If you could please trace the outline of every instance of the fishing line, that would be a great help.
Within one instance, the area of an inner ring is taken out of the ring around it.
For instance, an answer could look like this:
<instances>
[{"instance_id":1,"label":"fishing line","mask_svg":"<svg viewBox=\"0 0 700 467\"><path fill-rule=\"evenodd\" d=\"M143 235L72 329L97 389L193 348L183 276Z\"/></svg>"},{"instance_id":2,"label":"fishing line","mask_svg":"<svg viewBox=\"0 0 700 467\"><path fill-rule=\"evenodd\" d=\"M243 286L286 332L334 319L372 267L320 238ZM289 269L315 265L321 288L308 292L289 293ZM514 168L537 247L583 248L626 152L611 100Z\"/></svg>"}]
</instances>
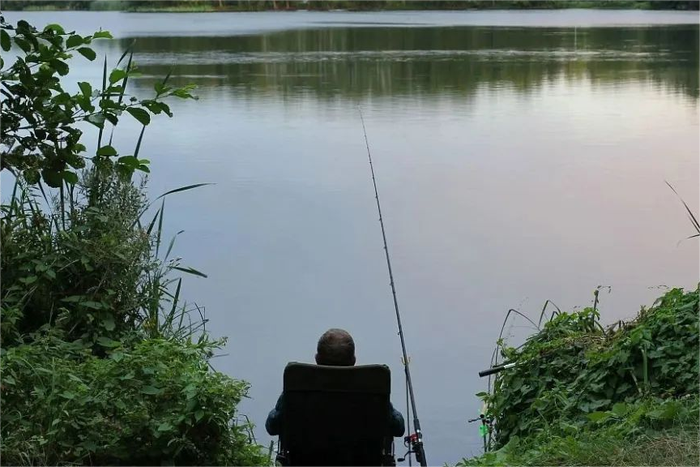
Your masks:
<instances>
[{"instance_id":1,"label":"fishing line","mask_svg":"<svg viewBox=\"0 0 700 467\"><path fill-rule=\"evenodd\" d=\"M388 247L375 174L364 120L361 108L358 107L362 125L372 180L381 229L388 272L398 327L398 332L400 339L402 350L406 384L412 410L412 415L415 433L407 437L407 441L411 443L412 449L416 456L418 463L423 467L427 466L419 419L417 413L415 399L409 365L409 359L407 354L394 280Z\"/></svg>"}]
</instances>

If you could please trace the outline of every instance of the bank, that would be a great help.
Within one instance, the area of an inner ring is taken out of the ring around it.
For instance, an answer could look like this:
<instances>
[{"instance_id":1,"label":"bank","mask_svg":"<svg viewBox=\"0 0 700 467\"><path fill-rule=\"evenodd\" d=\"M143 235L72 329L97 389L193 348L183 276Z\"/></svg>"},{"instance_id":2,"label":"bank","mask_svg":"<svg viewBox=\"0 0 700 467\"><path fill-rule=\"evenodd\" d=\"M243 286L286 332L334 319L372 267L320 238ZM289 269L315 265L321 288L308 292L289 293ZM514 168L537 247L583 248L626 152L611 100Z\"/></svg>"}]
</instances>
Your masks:
<instances>
[{"instance_id":1,"label":"bank","mask_svg":"<svg viewBox=\"0 0 700 467\"><path fill-rule=\"evenodd\" d=\"M205 12L228 11L270 11L327 10L375 11L384 10L479 10L512 9L572 9L589 8L614 9L677 10L697 10L699 5L695 0L666 0L662 1L634 0L473 0L439 0L435 1L387 0L309 0L305 1L289 0L175 0L169 1L147 0L8 0L3 2L3 10L81 10L104 11L159 12Z\"/></svg>"},{"instance_id":2,"label":"bank","mask_svg":"<svg viewBox=\"0 0 700 467\"><path fill-rule=\"evenodd\" d=\"M485 416L494 423L487 436L491 450L480 457L463 460L458 466L501 465L700 465L698 438L699 399L698 388L699 352L698 289L691 291L673 289L664 294L651 307L642 309L634 320L603 327L595 307L571 313L554 311L539 332L530 337L522 347L516 349L500 344L500 357L516 365L497 374L491 392L479 394L489 406Z\"/></svg>"}]
</instances>

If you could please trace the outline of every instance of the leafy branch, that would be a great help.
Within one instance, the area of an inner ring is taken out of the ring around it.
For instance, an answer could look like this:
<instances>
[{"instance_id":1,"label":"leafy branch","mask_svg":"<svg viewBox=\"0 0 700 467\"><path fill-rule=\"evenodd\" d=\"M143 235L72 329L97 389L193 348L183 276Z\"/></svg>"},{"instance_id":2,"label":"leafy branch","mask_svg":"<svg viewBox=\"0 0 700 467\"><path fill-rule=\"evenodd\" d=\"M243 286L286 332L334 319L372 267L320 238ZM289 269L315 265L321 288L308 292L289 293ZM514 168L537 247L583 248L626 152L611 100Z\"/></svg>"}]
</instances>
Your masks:
<instances>
[{"instance_id":1,"label":"leafy branch","mask_svg":"<svg viewBox=\"0 0 700 467\"><path fill-rule=\"evenodd\" d=\"M167 85L169 76L154 86L154 97L144 100L126 94L127 82L137 74L131 47L124 53L113 70L108 73L107 59L104 60L102 87L96 90L87 82L78 82L79 93L71 94L64 89L60 78L70 72L68 61L77 54L92 62L98 57L91 45L96 40L113 38L108 31L100 31L84 36L64 30L60 25L50 24L40 31L22 19L14 27L0 16L0 46L4 52L16 52L17 56L13 64L6 68L4 60L0 59L0 92L3 96L3 123L0 138L3 156L0 166L0 170L8 170L16 176L22 175L27 184L34 185L43 182L54 188L75 185L78 181L78 170L86 167L86 159L97 165L114 165L118 173L129 178L135 171L148 172L148 160L138 158L143 131L150 123L153 115L165 114L172 117L172 112L164 100L171 97L194 99L191 86L176 88ZM112 126L112 132L125 113L143 125L141 136L133 153L121 155L110 143L102 145L102 136L108 124ZM75 126L80 122L87 122L99 129L98 147L93 155L88 155L86 147L82 142L83 131ZM119 67L128 54L126 66Z\"/></svg>"}]
</instances>

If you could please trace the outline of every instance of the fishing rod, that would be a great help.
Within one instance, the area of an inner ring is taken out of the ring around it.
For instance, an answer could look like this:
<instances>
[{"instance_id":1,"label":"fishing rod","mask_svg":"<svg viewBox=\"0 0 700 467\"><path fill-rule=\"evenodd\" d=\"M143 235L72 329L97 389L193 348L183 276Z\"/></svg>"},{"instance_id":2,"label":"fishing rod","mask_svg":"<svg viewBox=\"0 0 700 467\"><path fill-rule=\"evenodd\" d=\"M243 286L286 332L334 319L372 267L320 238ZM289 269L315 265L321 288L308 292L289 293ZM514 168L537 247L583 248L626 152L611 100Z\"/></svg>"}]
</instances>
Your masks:
<instances>
[{"instance_id":1,"label":"fishing rod","mask_svg":"<svg viewBox=\"0 0 700 467\"><path fill-rule=\"evenodd\" d=\"M387 242L377 185L364 119L361 109L358 107L362 124L364 136L375 196L376 203L379 216L386 260L398 326L398 332L401 343L407 388L410 398L415 433L411 434L405 438L406 444L410 443L410 447L415 455L418 462L422 467L426 467L427 465L419 419L417 413L412 381L409 367L409 363L402 326L395 285Z\"/></svg>"},{"instance_id":2,"label":"fishing rod","mask_svg":"<svg viewBox=\"0 0 700 467\"><path fill-rule=\"evenodd\" d=\"M515 367L517 363L515 362L510 362L512 363L507 363L500 365L495 366L485 370L479 371L479 376L482 377L489 376L489 375L498 373L503 370L508 369Z\"/></svg>"}]
</instances>

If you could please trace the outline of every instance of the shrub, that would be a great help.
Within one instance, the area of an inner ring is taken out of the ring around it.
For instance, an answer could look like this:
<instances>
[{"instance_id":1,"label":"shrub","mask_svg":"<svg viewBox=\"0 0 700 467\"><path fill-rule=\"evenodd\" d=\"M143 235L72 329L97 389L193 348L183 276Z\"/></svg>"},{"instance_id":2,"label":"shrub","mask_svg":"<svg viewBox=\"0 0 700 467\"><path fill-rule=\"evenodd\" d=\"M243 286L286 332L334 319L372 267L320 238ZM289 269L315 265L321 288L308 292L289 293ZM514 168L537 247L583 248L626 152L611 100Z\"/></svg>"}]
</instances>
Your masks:
<instances>
[{"instance_id":1,"label":"shrub","mask_svg":"<svg viewBox=\"0 0 700 467\"><path fill-rule=\"evenodd\" d=\"M489 412L496 424L496 446L504 446L512 436L526 437L543 425L563 417L576 421L583 421L592 412L610 409L617 402L628 403L643 396L673 397L688 394L697 394L699 361L698 304L698 290L686 292L680 289L673 289L660 298L651 308L641 310L636 320L605 329L598 322L599 314L590 307L579 312L555 314L542 330L530 338L520 349L502 348L503 355L509 361L518 363L515 367L500 374L495 383L493 395L483 395L489 405Z\"/></svg>"},{"instance_id":2,"label":"shrub","mask_svg":"<svg viewBox=\"0 0 700 467\"><path fill-rule=\"evenodd\" d=\"M63 336L48 332L29 344L8 348L2 355L3 381L2 459L9 465L51 465L70 463L98 465L159 465L163 462L188 465L259 465L264 461L257 446L251 444L246 425L231 424L236 417L236 407L249 388L245 382L235 381L220 373L210 371L207 360L212 344L179 343L162 339L135 340L132 344L104 339L100 342L108 351L107 358L98 358L82 345L65 341Z\"/></svg>"},{"instance_id":3,"label":"shrub","mask_svg":"<svg viewBox=\"0 0 700 467\"><path fill-rule=\"evenodd\" d=\"M248 383L232 379L210 368L209 359L222 343L209 341L203 312L190 321L190 312L202 310L180 302L181 278L172 276L175 271L204 276L170 257L174 239L163 249L164 200L147 223L142 220L149 207L143 184L137 185L131 180L137 171L148 173L148 161L138 156L145 129L154 114L172 114L163 97L193 98L188 88L168 88L166 79L155 84L152 100L127 95L127 83L135 68L128 50L118 62L129 56L125 66L108 72L105 58L102 88L95 90L88 82L77 83L80 91L72 96L62 88L73 51L92 61L96 56L90 45L94 39L111 37L105 31L82 37L55 24L38 31L23 20L13 27L0 18L0 47L21 51L14 64L1 70L3 91L2 166L16 179L10 198L0 208L0 252L3 286L0 308L1 372L0 396L2 405L0 457L8 464L110 464L149 465L165 463L236 465L258 465L266 461L251 436L249 423L237 424L236 406L247 393ZM123 157L111 144L113 132L122 115L129 115L143 124L133 152ZM87 155L78 123L89 122L98 129L96 154ZM198 187L194 185L173 190L165 195Z\"/></svg>"},{"instance_id":4,"label":"shrub","mask_svg":"<svg viewBox=\"0 0 700 467\"><path fill-rule=\"evenodd\" d=\"M697 465L700 460L700 448L697 442L699 409L698 377L700 344L698 313L700 288L689 292L674 288L657 300L650 309L642 309L635 320L605 328L600 325L596 307L573 313L555 312L543 328L517 349L499 345L503 358L517 365L499 373L492 394L479 393L488 404L487 417L494 422L495 434L491 447L495 449L477 458L461 461L458 466L495 465L660 465Z\"/></svg>"}]
</instances>

